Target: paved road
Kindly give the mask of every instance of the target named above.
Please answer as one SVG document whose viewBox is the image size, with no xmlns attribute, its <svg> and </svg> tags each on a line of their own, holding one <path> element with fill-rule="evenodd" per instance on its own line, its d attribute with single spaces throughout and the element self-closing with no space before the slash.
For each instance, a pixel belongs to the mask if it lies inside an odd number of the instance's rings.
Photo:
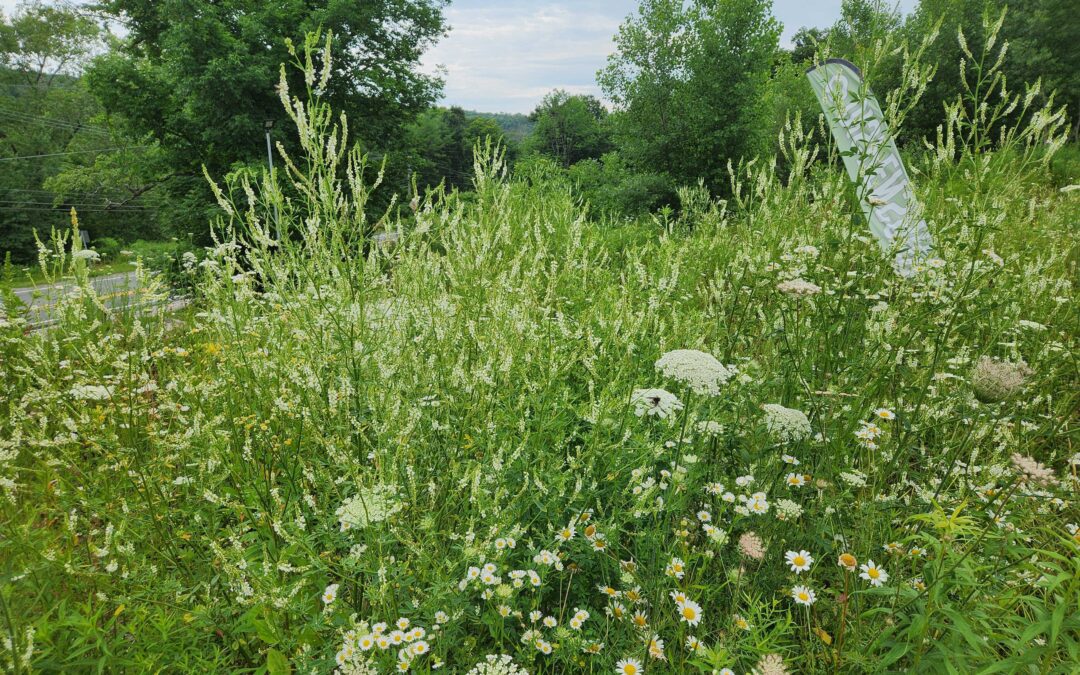
<svg viewBox="0 0 1080 675">
<path fill-rule="evenodd" d="M 35 287 L 15 288 L 14 292 L 28 308 L 26 319 L 31 327 L 36 328 L 48 326 L 56 320 L 56 306 L 59 300 L 78 286 L 72 281 L 66 281 L 55 284 Z M 136 272 L 126 272 L 90 278 L 90 283 L 107 308 L 120 308 L 141 302 Z"/>
</svg>

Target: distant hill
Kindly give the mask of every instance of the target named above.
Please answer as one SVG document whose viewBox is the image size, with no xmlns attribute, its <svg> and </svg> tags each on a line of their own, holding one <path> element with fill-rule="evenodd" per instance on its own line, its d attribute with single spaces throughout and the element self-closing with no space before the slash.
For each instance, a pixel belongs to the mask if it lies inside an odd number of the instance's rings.
<svg viewBox="0 0 1080 675">
<path fill-rule="evenodd" d="M 479 118 L 486 118 L 494 120 L 504 132 L 508 138 L 517 143 L 521 143 L 531 133 L 535 124 L 526 114 L 492 113 L 465 110 L 466 119 Z"/>
</svg>

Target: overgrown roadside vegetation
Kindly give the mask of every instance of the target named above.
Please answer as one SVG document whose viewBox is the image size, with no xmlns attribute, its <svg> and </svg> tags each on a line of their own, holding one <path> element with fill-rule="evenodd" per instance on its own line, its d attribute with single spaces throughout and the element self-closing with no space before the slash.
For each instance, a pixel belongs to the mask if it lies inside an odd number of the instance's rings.
<svg viewBox="0 0 1080 675">
<path fill-rule="evenodd" d="M 985 119 L 965 105 L 914 171 L 937 247 L 913 279 L 900 279 L 867 231 L 843 175 L 824 140 L 792 121 L 784 128 L 785 175 L 760 160 L 734 171 L 731 201 L 684 189 L 680 215 L 623 222 L 592 222 L 566 182 L 541 171 L 508 173 L 498 148 L 478 147 L 471 196 L 431 192 L 407 220 L 369 209 L 379 174 L 350 143 L 341 119 L 312 92 L 324 90 L 326 53 L 312 40 L 297 57 L 312 91 L 283 97 L 303 152 L 286 165 L 291 200 L 267 175 L 247 171 L 216 187 L 222 214 L 204 263 L 187 268 L 200 304 L 184 326 L 107 311 L 88 288 L 64 301 L 60 327 L 25 336 L 17 319 L 1 323 L 4 395 L 0 400 L 0 575 L 0 628 L 8 638 L 0 654 L 10 670 L 343 671 L 562 672 L 1068 672 L 1080 658 L 1080 534 L 1078 527 L 1076 235 L 1080 193 L 1051 187 L 1047 161 L 1063 141 L 1062 116 L 1018 97 L 1018 116 L 997 149 L 972 142 Z M 402 232 L 399 246 L 372 246 L 375 228 Z M 982 90 L 990 112 L 1002 96 L 996 86 Z M 70 271 L 86 281 L 77 244 Z"/>
</svg>

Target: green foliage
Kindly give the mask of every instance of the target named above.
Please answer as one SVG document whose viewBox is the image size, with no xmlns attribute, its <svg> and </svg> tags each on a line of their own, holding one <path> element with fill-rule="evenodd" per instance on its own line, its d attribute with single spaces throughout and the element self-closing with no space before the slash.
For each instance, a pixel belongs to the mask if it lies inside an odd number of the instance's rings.
<svg viewBox="0 0 1080 675">
<path fill-rule="evenodd" d="M 668 174 L 678 184 L 692 184 L 702 177 L 713 190 L 727 186 L 727 162 L 759 155 L 769 144 L 766 95 L 771 67 L 777 53 L 780 27 L 772 17 L 770 0 L 731 0 L 684 3 L 678 0 L 644 0 L 635 15 L 622 24 L 615 39 L 617 51 L 597 77 L 606 96 L 614 103 L 613 126 L 619 150 L 636 169 Z"/>
<path fill-rule="evenodd" d="M 1062 139 L 1061 121 L 1037 103 L 1006 128 L 1002 151 L 957 132 L 954 145 L 932 148 L 917 188 L 939 245 L 911 278 L 898 277 L 848 201 L 847 177 L 828 166 L 793 160 L 783 181 L 771 162 L 743 162 L 733 173 L 732 200 L 720 205 L 702 185 L 678 193 L 686 228 L 666 213 L 603 228 L 590 221 L 562 167 L 548 157 L 527 157 L 511 174 L 496 146 L 479 146 L 471 194 L 430 192 L 403 218 L 371 207 L 381 176 L 318 91 L 320 58 L 312 56 L 312 88 L 286 100 L 303 155 L 282 154 L 287 169 L 275 174 L 238 170 L 210 187 L 221 210 L 202 263 L 189 265 L 196 306 L 180 316 L 114 310 L 94 291 L 73 230 L 54 234 L 43 259 L 80 289 L 58 301 L 56 327 L 27 335 L 17 314 L 0 324 L 0 663 L 9 671 L 389 671 L 397 667 L 463 673 L 489 655 L 503 654 L 530 672 L 612 672 L 622 658 L 643 662 L 650 673 L 737 672 L 1070 672 L 1080 654 L 1080 525 L 1076 521 L 1075 379 L 1078 194 L 1049 186 L 1046 164 Z M 1023 365 L 1022 395 L 987 404 L 973 395 L 970 373 L 984 356 Z M 785 129 L 789 157 L 811 156 L 808 136 Z M 378 228 L 401 235 L 393 247 L 372 240 Z M 815 592 L 811 607 L 798 603 L 795 585 Z M 162 293 L 153 278 L 141 274 L 146 294 Z"/>
<path fill-rule="evenodd" d="M 482 145 L 489 140 L 506 148 L 511 158 L 516 154 L 516 147 L 507 138 L 498 122 L 490 117 L 480 116 L 469 117 L 461 107 L 452 107 L 448 109 L 433 108 L 423 112 L 407 130 L 406 145 L 408 149 L 407 161 L 409 168 L 413 173 L 415 184 L 421 188 L 437 186 L 444 181 L 447 188 L 470 189 L 473 172 L 473 151 L 478 144 Z"/>
<path fill-rule="evenodd" d="M 0 32 L 6 36 L 0 57 L 0 139 L 0 250 L 11 251 L 16 261 L 27 264 L 36 257 L 34 230 L 44 233 L 53 227 L 63 227 L 73 206 L 81 212 L 84 228 L 96 237 L 111 237 L 122 240 L 162 235 L 152 199 L 141 198 L 145 191 L 133 174 L 150 150 L 136 147 L 140 143 L 103 121 L 100 107 L 78 75 L 87 59 L 100 44 L 98 25 L 80 12 L 64 7 L 33 3 L 22 6 L 10 20 L 0 21 Z"/>
<path fill-rule="evenodd" d="M 526 115 L 522 114 L 481 112 L 466 110 L 466 119 L 483 118 L 494 120 L 499 126 L 508 140 L 516 144 L 522 144 L 531 133 L 535 123 Z"/>
<path fill-rule="evenodd" d="M 529 117 L 535 123 L 529 143 L 530 150 L 552 157 L 565 168 L 586 159 L 598 159 L 612 148 L 610 133 L 606 124 L 607 112 L 600 100 L 588 95 L 571 95 L 561 90 L 555 90 L 547 95 Z"/>
<path fill-rule="evenodd" d="M 670 179 L 662 175 L 633 171 L 619 153 L 606 153 L 599 159 L 589 159 L 581 161 L 569 168 L 568 174 L 576 193 L 587 202 L 596 214 L 609 216 L 638 217 L 676 203 L 676 191 Z"/>
<path fill-rule="evenodd" d="M 395 148 L 404 137 L 404 126 L 436 99 L 442 81 L 420 73 L 417 66 L 423 51 L 444 31 L 443 0 L 390 0 L 375 2 L 356 0 L 280 0 L 262 3 L 239 0 L 209 3 L 191 0 L 104 0 L 102 10 L 123 20 L 127 30 L 123 40 L 94 63 L 87 73 L 87 83 L 110 115 L 122 118 L 136 136 L 153 138 L 163 154 L 142 183 L 163 182 L 169 197 L 169 217 L 184 232 L 195 231 L 202 241 L 213 201 L 201 178 L 203 165 L 216 176 L 240 166 L 265 163 L 264 122 L 281 119 L 279 95 L 274 89 L 280 64 L 290 58 L 285 40 L 302 43 L 306 33 L 319 29 L 334 32 L 335 76 L 324 93 L 335 106 L 348 114 L 366 147 L 382 152 Z M 290 137 L 278 130 L 272 136 L 288 150 L 296 150 Z M 290 76 L 293 88 L 304 85 L 295 73 Z M 397 188 L 405 190 L 405 175 L 399 175 Z"/>
</svg>

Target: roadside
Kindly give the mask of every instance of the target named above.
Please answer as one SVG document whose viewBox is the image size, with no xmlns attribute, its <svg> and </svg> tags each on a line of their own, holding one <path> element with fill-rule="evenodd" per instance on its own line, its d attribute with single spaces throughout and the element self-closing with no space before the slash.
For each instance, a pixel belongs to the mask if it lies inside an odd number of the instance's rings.
<svg viewBox="0 0 1080 675">
<path fill-rule="evenodd" d="M 8 287 L 16 291 L 43 285 L 44 279 L 40 267 L 36 265 L 22 267 L 13 267 L 14 275 L 9 285 L 0 278 L 0 286 Z M 106 276 L 121 273 L 134 271 L 136 266 L 133 260 L 121 260 L 94 266 L 90 271 L 90 277 Z M 63 281 L 73 279 L 68 275 L 60 280 Z"/>
</svg>

